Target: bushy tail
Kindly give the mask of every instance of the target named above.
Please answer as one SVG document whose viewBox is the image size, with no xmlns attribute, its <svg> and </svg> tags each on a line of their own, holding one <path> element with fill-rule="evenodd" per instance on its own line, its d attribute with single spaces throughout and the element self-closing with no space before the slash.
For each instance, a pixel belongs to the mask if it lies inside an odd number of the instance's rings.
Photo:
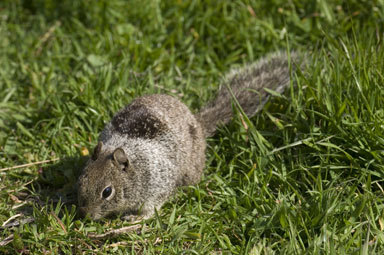
<svg viewBox="0 0 384 255">
<path fill-rule="evenodd" d="M 226 124 L 232 119 L 233 113 L 231 101 L 232 101 L 231 94 L 227 87 L 229 86 L 245 113 L 250 117 L 254 115 L 261 109 L 268 99 L 269 95 L 265 88 L 282 93 L 289 83 L 290 79 L 290 71 L 288 57 L 286 53 L 282 52 L 278 52 L 266 56 L 253 64 L 239 69 L 232 70 L 225 78 L 219 89 L 217 97 L 200 111 L 196 116 L 203 126 L 206 136 L 208 137 L 214 134 L 218 124 Z M 296 61 L 300 61 L 299 55 L 293 52 L 290 55 L 291 64 L 292 68 L 301 64 Z"/>
</svg>

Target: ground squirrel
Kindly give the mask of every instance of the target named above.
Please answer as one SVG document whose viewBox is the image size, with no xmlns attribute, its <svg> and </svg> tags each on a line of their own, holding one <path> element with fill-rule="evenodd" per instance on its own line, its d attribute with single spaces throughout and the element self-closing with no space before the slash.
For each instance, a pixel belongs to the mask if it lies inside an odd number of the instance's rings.
<svg viewBox="0 0 384 255">
<path fill-rule="evenodd" d="M 118 112 L 106 126 L 99 137 L 99 141 L 92 156 L 87 163 L 78 181 L 78 198 L 80 213 L 89 215 L 93 219 L 98 219 L 112 215 L 122 215 L 127 219 L 138 217 L 147 218 L 154 214 L 154 209 L 159 209 L 175 191 L 178 186 L 192 185 L 198 183 L 202 174 L 205 164 L 205 153 L 206 143 L 205 138 L 214 134 L 218 124 L 227 124 L 231 119 L 233 114 L 229 86 L 244 111 L 249 116 L 253 116 L 265 103 L 269 96 L 265 88 L 281 93 L 289 83 L 290 77 L 289 59 L 293 61 L 292 68 L 300 61 L 296 53 L 291 53 L 289 58 L 282 51 L 265 57 L 253 64 L 230 72 L 225 78 L 216 98 L 195 115 L 191 113 L 187 106 L 175 98 L 167 95 L 159 94 L 144 96 L 136 99 Z"/>
</svg>

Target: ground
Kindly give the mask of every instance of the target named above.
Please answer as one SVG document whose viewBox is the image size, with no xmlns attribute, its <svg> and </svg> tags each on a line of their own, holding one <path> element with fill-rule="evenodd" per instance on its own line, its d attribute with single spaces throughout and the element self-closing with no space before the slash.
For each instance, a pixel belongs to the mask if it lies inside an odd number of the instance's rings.
<svg viewBox="0 0 384 255">
<path fill-rule="evenodd" d="M 383 213 L 384 147 L 384 58 L 383 41 L 384 5 L 383 1 L 333 0 L 294 1 L 164 0 L 103 0 L 97 1 L 4 0 L 0 4 L 0 222 L 3 226 L 0 235 L 0 253 L 40 254 L 44 253 L 67 254 L 121 253 L 146 254 L 381 254 L 384 250 L 384 217 Z M 95 235 L 132 225 L 116 218 L 97 222 L 77 217 L 73 188 L 80 170 L 97 141 L 98 134 L 116 111 L 134 98 L 144 94 L 163 93 L 178 97 L 195 112 L 214 97 L 222 78 L 231 68 L 240 67 L 276 50 L 307 52 L 308 64 L 291 75 L 294 81 L 284 94 L 274 95 L 261 112 L 249 120 L 238 112 L 232 123 L 221 128 L 215 136 L 208 139 L 207 164 L 201 184 L 182 189 L 152 218 L 141 223 L 132 231 L 104 238 Z M 31 163 L 28 167 L 9 168 Z M 12 227 L 9 223 L 25 223 Z"/>
</svg>

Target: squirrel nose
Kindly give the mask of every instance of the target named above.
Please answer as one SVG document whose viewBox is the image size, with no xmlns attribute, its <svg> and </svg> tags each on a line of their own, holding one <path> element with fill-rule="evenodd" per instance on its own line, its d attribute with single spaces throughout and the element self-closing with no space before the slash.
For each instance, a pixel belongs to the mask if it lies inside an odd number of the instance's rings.
<svg viewBox="0 0 384 255">
<path fill-rule="evenodd" d="M 85 217 L 87 213 L 86 208 L 84 207 L 79 207 L 78 209 L 78 213 L 80 217 Z"/>
</svg>

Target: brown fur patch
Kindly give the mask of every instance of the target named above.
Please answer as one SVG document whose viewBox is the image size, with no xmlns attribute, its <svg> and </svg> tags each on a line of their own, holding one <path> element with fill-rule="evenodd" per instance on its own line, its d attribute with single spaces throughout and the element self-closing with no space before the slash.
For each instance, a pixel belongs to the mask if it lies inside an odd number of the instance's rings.
<svg viewBox="0 0 384 255">
<path fill-rule="evenodd" d="M 160 134 L 165 131 L 165 125 L 160 121 L 158 117 L 148 110 L 148 107 L 141 104 L 131 104 L 126 107 L 117 114 L 112 120 L 112 125 L 115 130 L 121 134 L 125 134 L 131 137 L 151 139 L 156 137 Z"/>
</svg>

